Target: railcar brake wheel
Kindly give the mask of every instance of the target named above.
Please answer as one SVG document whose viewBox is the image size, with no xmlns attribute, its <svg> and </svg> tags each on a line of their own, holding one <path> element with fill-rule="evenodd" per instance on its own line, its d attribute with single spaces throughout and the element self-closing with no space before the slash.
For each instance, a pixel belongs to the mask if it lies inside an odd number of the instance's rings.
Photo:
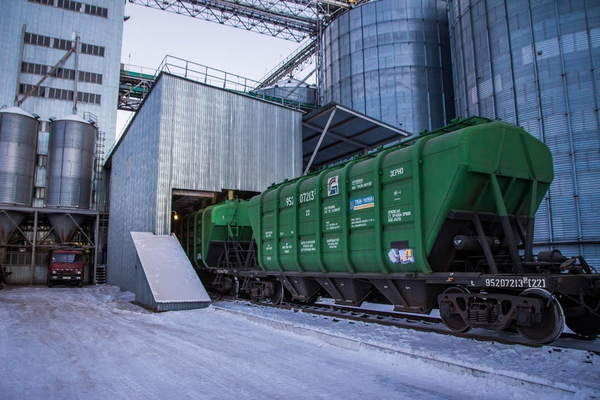
<svg viewBox="0 0 600 400">
<path fill-rule="evenodd" d="M 440 315 L 443 321 L 450 330 L 461 333 L 467 332 L 470 328 L 466 320 L 458 313 L 450 313 L 444 312 L 440 307 Z M 466 289 L 462 287 L 455 286 L 457 287 L 451 287 L 447 289 L 442 293 L 441 297 L 448 294 L 463 294 L 468 295 L 471 293 Z M 467 304 L 464 299 L 458 298 L 456 304 L 462 312 L 466 312 L 467 308 Z"/>
<path fill-rule="evenodd" d="M 594 337 L 600 335 L 600 317 L 591 313 L 591 312 L 587 310 L 583 314 L 571 315 L 567 312 L 566 319 L 566 325 L 574 332 L 579 335 L 587 337 Z M 600 300 L 596 300 L 595 303 L 587 304 L 593 309 L 600 310 Z"/>
<path fill-rule="evenodd" d="M 520 334 L 531 342 L 538 344 L 544 344 L 554 342 L 562 333 L 565 326 L 565 317 L 562 307 L 556 297 L 546 290 L 539 288 L 530 288 L 523 291 L 520 296 L 532 298 L 537 298 L 545 300 L 545 305 L 542 314 L 542 320 L 538 323 L 531 326 L 518 326 L 517 329 Z"/>
</svg>

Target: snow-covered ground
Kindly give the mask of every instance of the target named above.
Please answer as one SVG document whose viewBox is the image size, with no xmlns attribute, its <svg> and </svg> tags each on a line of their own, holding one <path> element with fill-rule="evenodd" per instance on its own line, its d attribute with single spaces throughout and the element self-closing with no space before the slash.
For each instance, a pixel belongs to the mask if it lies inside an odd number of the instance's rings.
<svg viewBox="0 0 600 400">
<path fill-rule="evenodd" d="M 584 398 L 600 395 L 600 357 L 581 351 L 554 351 L 550 348 L 536 349 L 479 342 L 393 328 L 341 321 L 282 310 L 249 305 L 242 302 L 221 302 L 206 309 L 155 314 L 131 304 L 132 296 L 109 285 L 83 288 L 11 288 L 0 291 L 0 399 L 293 399 L 520 399 L 530 395 L 547 399 L 574 397 L 559 388 L 578 392 L 575 397 Z"/>
</svg>

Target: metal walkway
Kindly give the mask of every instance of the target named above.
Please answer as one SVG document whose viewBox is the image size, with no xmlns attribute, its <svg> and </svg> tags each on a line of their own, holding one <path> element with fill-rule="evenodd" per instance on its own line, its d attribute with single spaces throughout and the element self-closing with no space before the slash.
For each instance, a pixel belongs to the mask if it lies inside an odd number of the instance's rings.
<svg viewBox="0 0 600 400">
<path fill-rule="evenodd" d="M 309 111 L 318 107 L 314 104 L 302 103 L 295 101 L 271 96 L 255 91 L 261 87 L 261 82 L 241 76 L 173 56 L 166 56 L 156 70 L 133 65 L 121 64 L 118 109 L 126 111 L 137 111 L 143 100 L 150 91 L 156 79 L 160 73 L 165 72 L 211 86 L 250 96 L 303 111 Z"/>
</svg>

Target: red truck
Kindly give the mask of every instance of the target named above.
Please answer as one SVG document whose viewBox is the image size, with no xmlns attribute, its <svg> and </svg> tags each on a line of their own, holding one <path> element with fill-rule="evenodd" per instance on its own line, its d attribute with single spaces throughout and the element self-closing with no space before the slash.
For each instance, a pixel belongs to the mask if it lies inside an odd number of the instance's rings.
<svg viewBox="0 0 600 400">
<path fill-rule="evenodd" d="M 83 285 L 85 265 L 84 255 L 82 251 L 76 250 L 55 250 L 51 252 L 50 262 L 48 268 L 47 279 L 47 283 L 49 287 L 60 282 L 65 283 L 75 284 L 80 287 Z"/>
</svg>

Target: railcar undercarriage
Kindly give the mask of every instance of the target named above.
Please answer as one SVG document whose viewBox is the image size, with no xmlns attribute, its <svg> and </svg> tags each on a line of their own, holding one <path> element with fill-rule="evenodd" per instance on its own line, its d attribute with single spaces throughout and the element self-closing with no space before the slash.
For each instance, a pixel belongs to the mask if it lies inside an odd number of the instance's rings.
<svg viewBox="0 0 600 400">
<path fill-rule="evenodd" d="M 223 262 L 217 268 L 203 269 L 201 273 L 212 289 L 221 293 L 258 300 L 269 299 L 276 303 L 287 301 L 306 303 L 315 302 L 320 296 L 332 298 L 339 304 L 358 306 L 367 301 L 392 304 L 397 311 L 428 314 L 433 308 L 439 308 L 442 319 L 452 331 L 464 332 L 472 328 L 483 328 L 495 330 L 514 329 L 533 343 L 549 343 L 559 337 L 565 325 L 581 336 L 592 337 L 600 334 L 600 274 L 594 274 L 583 258 L 565 258 L 558 251 L 540 253 L 532 263 L 537 263 L 536 272 L 520 274 L 512 273 L 493 274 L 478 272 L 435 272 L 431 274 L 368 274 L 262 271 L 256 266 L 253 248 L 246 243 L 240 244 L 229 243 L 226 247 L 230 253 L 222 255 Z M 236 269 L 230 260 L 241 260 Z M 238 249 L 242 254 L 234 254 Z"/>
</svg>

